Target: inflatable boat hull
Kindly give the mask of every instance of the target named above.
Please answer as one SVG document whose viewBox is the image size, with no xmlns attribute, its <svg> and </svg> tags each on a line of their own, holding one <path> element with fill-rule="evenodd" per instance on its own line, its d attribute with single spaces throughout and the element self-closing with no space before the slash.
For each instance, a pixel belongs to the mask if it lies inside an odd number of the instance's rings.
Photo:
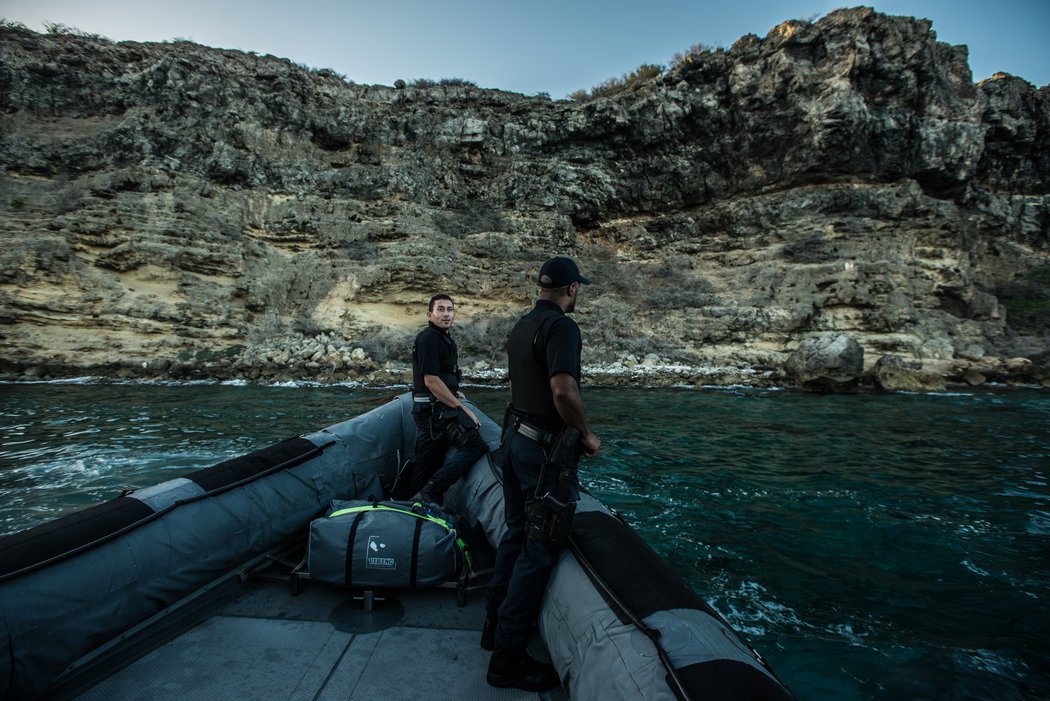
<svg viewBox="0 0 1050 701">
<path fill-rule="evenodd" d="M 306 534 L 308 523 L 323 513 L 333 499 L 366 499 L 387 493 L 415 443 L 410 394 L 405 394 L 359 417 L 156 486 L 127 493 L 107 503 L 0 540 L 0 699 L 44 697 L 87 657 L 170 606 L 255 557 Z M 565 687 L 574 699 L 791 699 L 791 695 L 756 654 L 721 618 L 680 581 L 628 526 L 591 496 L 582 495 L 571 544 L 552 573 L 538 627 Z M 499 468 L 485 455 L 446 496 L 445 503 L 471 526 L 481 526 L 491 544 L 498 543 L 505 527 Z M 498 445 L 500 428 L 478 410 L 483 438 L 492 450 Z M 620 577 L 624 571 L 645 573 L 644 577 Z"/>
</svg>

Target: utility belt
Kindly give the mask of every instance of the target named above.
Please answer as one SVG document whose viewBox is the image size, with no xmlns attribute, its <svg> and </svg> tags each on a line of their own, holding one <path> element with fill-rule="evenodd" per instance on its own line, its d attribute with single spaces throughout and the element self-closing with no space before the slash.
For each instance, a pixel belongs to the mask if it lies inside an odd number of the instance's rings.
<svg viewBox="0 0 1050 701">
<path fill-rule="evenodd" d="M 539 428 L 524 421 L 523 419 L 516 417 L 512 422 L 512 426 L 516 432 L 540 444 L 545 450 L 551 447 L 557 438 L 557 434 Z"/>
<path fill-rule="evenodd" d="M 436 440 L 443 432 L 455 448 L 463 448 L 470 439 L 472 434 L 478 430 L 473 421 L 461 407 L 452 408 L 438 401 L 430 393 L 412 393 L 412 400 L 414 404 L 427 404 L 434 407 L 429 420 L 431 437 Z"/>
<path fill-rule="evenodd" d="M 560 434 L 556 431 L 552 431 L 529 420 L 514 411 L 512 406 L 508 405 L 506 414 L 504 418 L 504 428 L 509 426 L 518 433 L 538 443 L 545 451 L 555 444 Z"/>
</svg>

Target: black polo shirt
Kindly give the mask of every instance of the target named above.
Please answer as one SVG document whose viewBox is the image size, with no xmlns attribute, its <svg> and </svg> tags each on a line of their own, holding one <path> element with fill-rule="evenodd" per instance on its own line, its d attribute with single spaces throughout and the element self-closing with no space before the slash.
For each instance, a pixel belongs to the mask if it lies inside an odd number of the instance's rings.
<svg viewBox="0 0 1050 701">
<path fill-rule="evenodd" d="M 459 391 L 460 375 L 458 364 L 458 349 L 450 333 L 428 321 L 428 327 L 422 330 L 416 337 L 413 349 L 413 391 L 417 393 L 430 393 L 423 380 L 423 375 L 436 375 L 445 383 L 453 394 Z"/>
</svg>

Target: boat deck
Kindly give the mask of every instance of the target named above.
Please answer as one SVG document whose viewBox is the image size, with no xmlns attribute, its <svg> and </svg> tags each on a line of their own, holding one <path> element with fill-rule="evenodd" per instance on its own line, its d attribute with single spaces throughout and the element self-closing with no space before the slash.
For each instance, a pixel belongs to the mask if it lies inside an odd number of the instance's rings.
<svg viewBox="0 0 1050 701">
<path fill-rule="evenodd" d="M 490 687 L 484 679 L 489 655 L 478 643 L 484 616 L 484 589 L 469 592 L 461 608 L 455 588 L 390 591 L 367 612 L 358 592 L 318 582 L 301 581 L 301 591 L 294 595 L 287 579 L 256 574 L 244 581 L 234 576 L 224 587 L 226 593 L 212 592 L 208 608 L 200 609 L 159 639 L 137 644 L 137 650 L 123 654 L 125 667 L 70 697 L 85 701 L 110 701 L 127 698 L 148 698 L 154 701 L 198 701 L 226 699 L 353 700 L 369 701 L 472 700 L 514 701 L 527 699 L 562 700 L 567 698 L 561 690 L 540 694 Z M 546 654 L 539 637 L 535 636 L 529 651 L 540 659 Z"/>
</svg>

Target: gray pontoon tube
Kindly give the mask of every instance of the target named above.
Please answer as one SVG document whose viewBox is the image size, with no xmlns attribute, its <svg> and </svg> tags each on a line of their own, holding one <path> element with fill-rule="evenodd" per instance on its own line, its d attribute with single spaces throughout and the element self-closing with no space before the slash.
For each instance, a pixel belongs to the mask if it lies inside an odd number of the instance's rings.
<svg viewBox="0 0 1050 701">
<path fill-rule="evenodd" d="M 539 630 L 564 685 L 574 701 L 612 701 L 715 700 L 789 701 L 794 697 L 753 649 L 716 612 L 682 582 L 642 538 L 593 497 L 582 493 L 573 527 L 572 544 L 563 553 L 549 581 L 539 620 Z M 504 531 L 502 490 L 497 469 L 484 456 L 453 493 L 457 511 L 483 527 L 490 542 L 496 544 Z M 498 440 L 499 429 L 485 417 L 483 433 L 492 448 Z"/>
</svg>

